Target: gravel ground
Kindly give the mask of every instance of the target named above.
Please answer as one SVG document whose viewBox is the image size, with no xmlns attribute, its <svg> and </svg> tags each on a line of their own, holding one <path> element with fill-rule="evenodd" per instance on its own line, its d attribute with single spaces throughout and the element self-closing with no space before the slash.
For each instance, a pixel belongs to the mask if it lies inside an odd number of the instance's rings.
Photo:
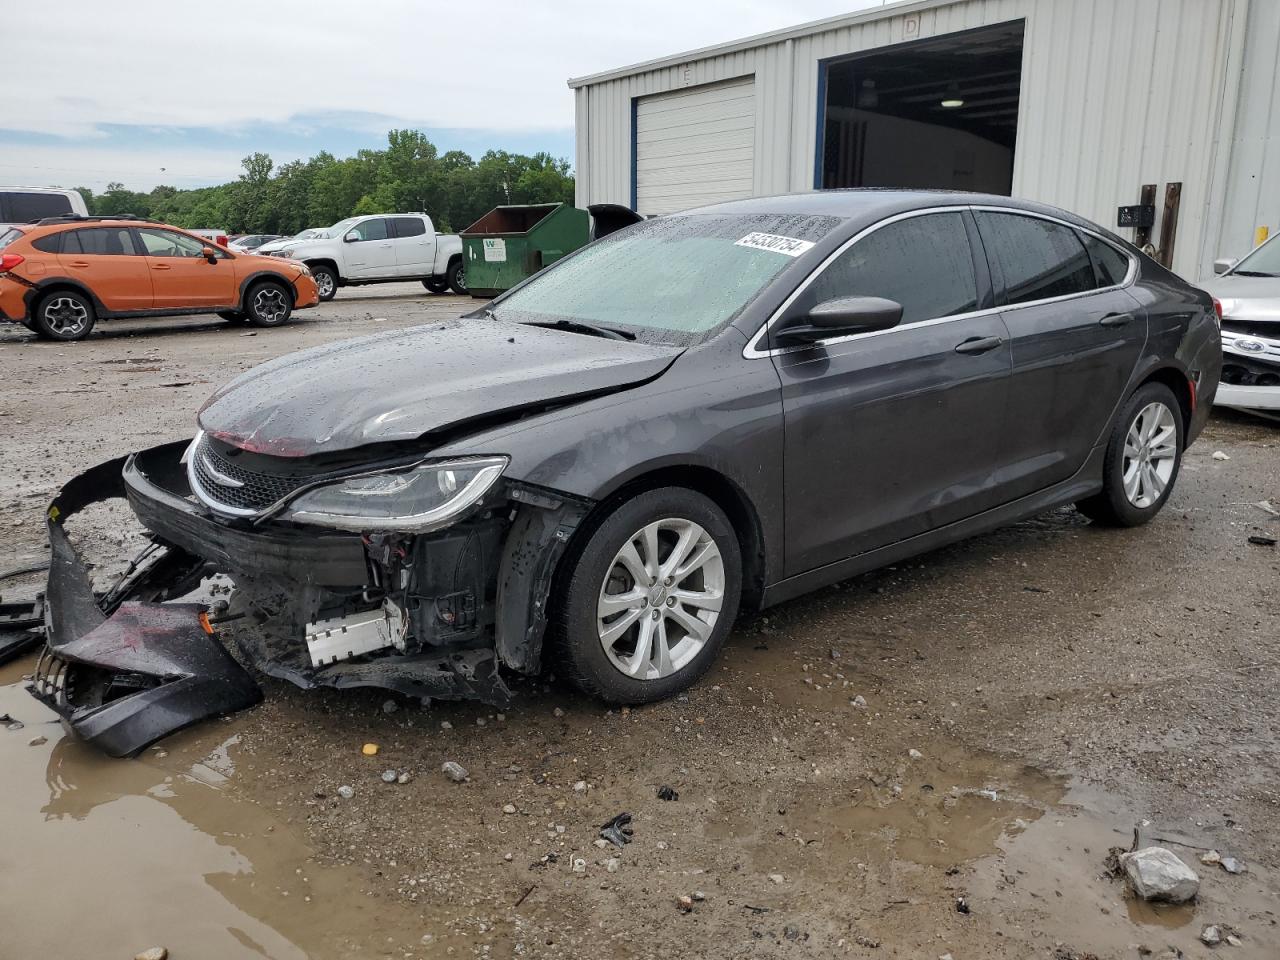
<svg viewBox="0 0 1280 960">
<path fill-rule="evenodd" d="M 549 677 L 527 685 L 505 716 L 474 703 L 423 705 L 370 692 L 301 691 L 267 679 L 263 706 L 173 737 L 136 761 L 101 762 L 65 740 L 16 686 L 31 660 L 0 674 L 0 712 L 25 713 L 29 730 L 0 733 L 0 767 L 26 787 L 0 791 L 0 870 L 23 863 L 24 883 L 0 881 L 0 923 L 28 953 L 52 945 L 40 907 L 96 937 L 97 956 L 128 956 L 164 935 L 175 960 L 206 956 L 907 957 L 915 958 L 1142 957 L 1141 949 L 1209 956 L 1197 939 L 1203 923 L 1229 923 L 1243 940 L 1228 956 L 1277 957 L 1280 879 L 1280 659 L 1276 648 L 1278 551 L 1246 542 L 1250 533 L 1278 534 L 1280 519 L 1257 504 L 1280 501 L 1280 428 L 1224 412 L 1188 453 L 1174 498 L 1156 522 L 1136 531 L 1099 530 L 1065 509 L 803 597 L 738 627 L 709 677 L 679 700 L 622 712 L 574 696 Z M 261 361 L 304 346 L 455 315 L 473 302 L 398 285 L 347 291 L 280 330 L 246 331 L 207 318 L 109 323 L 82 345 L 40 343 L 20 328 L 0 329 L 0 501 L 4 504 L 0 570 L 45 556 L 41 510 L 60 482 L 92 463 L 192 433 L 194 409 L 218 384 Z M 75 868 L 39 852 L 71 829 L 91 863 L 111 849 L 109 813 L 122 817 L 131 798 L 179 814 L 189 830 L 235 850 L 245 863 L 224 880 L 173 899 L 187 919 L 120 920 L 128 901 L 30 896 Z M 1102 870 L 1107 847 L 1129 845 L 1135 824 L 1195 865 L 1204 882 L 1196 906 L 1158 909 L 1132 901 Z M 89 524 L 89 550 L 106 563 L 122 560 L 136 539 L 122 513 L 107 511 Z M 633 814 L 634 838 L 623 849 L 596 846 L 598 826 L 622 810 Z M 155 865 L 180 891 L 191 876 L 223 876 L 195 856 Z M 1236 877 L 1197 859 L 1210 848 L 1244 859 L 1249 871 Z M 460 762 L 470 777 L 452 783 L 439 768 Z M 163 828 L 141 811 L 142 842 Z M 145 866 L 110 861 L 127 880 Z M 34 722 L 50 742 L 27 747 Z M 385 770 L 407 773 L 406 782 L 383 783 Z M 222 918 L 223 901 L 234 903 L 240 920 Z M 3 583 L 13 596 L 34 584 Z"/>
</svg>

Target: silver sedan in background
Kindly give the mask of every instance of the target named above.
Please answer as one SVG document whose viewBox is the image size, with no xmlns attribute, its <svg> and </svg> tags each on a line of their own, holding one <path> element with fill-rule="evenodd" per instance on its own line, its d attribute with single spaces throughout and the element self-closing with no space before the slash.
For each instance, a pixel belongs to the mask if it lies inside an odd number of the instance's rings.
<svg viewBox="0 0 1280 960">
<path fill-rule="evenodd" d="M 1223 363 L 1222 375 L 1215 404 L 1243 409 L 1280 420 L 1280 241 L 1280 233 L 1262 244 L 1238 262 L 1219 260 L 1213 265 L 1217 278 L 1201 286 L 1220 304 Z"/>
</svg>

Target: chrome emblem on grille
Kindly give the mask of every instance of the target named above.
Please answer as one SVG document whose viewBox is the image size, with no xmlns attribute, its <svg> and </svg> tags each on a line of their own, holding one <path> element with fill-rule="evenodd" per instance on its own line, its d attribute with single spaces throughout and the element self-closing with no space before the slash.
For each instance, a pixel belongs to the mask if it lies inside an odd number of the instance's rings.
<svg viewBox="0 0 1280 960">
<path fill-rule="evenodd" d="M 201 454 L 200 457 L 202 465 L 205 470 L 214 481 L 221 486 L 232 488 L 241 488 L 245 486 L 244 482 L 235 479 L 217 470 L 210 461 L 208 456 Z"/>
</svg>

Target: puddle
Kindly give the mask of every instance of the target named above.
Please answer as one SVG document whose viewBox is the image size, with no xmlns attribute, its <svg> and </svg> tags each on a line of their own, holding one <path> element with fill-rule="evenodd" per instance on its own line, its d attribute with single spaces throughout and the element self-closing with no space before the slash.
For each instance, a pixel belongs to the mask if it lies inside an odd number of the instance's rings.
<svg viewBox="0 0 1280 960">
<path fill-rule="evenodd" d="M 223 787 L 235 774 L 238 737 L 233 723 L 213 723 L 171 738 L 136 761 L 109 760 L 65 736 L 51 713 L 26 694 L 19 681 L 27 660 L 0 670 L 0 711 L 25 722 L 24 730 L 0 730 L 0 921 L 5 957 L 128 957 L 152 945 L 164 945 L 180 960 L 284 960 L 425 955 L 419 939 L 434 926 L 417 910 L 366 896 L 368 885 L 355 870 L 318 866 L 308 845 L 284 821 L 259 805 L 231 797 Z M 27 745 L 39 735 L 49 739 L 43 746 Z"/>
</svg>

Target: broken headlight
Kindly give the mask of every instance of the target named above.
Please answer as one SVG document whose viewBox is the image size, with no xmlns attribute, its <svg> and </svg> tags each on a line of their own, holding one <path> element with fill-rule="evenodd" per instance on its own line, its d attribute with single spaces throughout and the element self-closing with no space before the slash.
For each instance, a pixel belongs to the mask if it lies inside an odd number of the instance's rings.
<svg viewBox="0 0 1280 960">
<path fill-rule="evenodd" d="M 420 464 L 410 469 L 367 474 L 313 489 L 294 500 L 284 512 L 284 519 L 357 532 L 388 530 L 407 533 L 426 533 L 448 525 L 483 496 L 499 477 L 509 462 L 507 457 L 479 457 L 451 461 Z"/>
</svg>

